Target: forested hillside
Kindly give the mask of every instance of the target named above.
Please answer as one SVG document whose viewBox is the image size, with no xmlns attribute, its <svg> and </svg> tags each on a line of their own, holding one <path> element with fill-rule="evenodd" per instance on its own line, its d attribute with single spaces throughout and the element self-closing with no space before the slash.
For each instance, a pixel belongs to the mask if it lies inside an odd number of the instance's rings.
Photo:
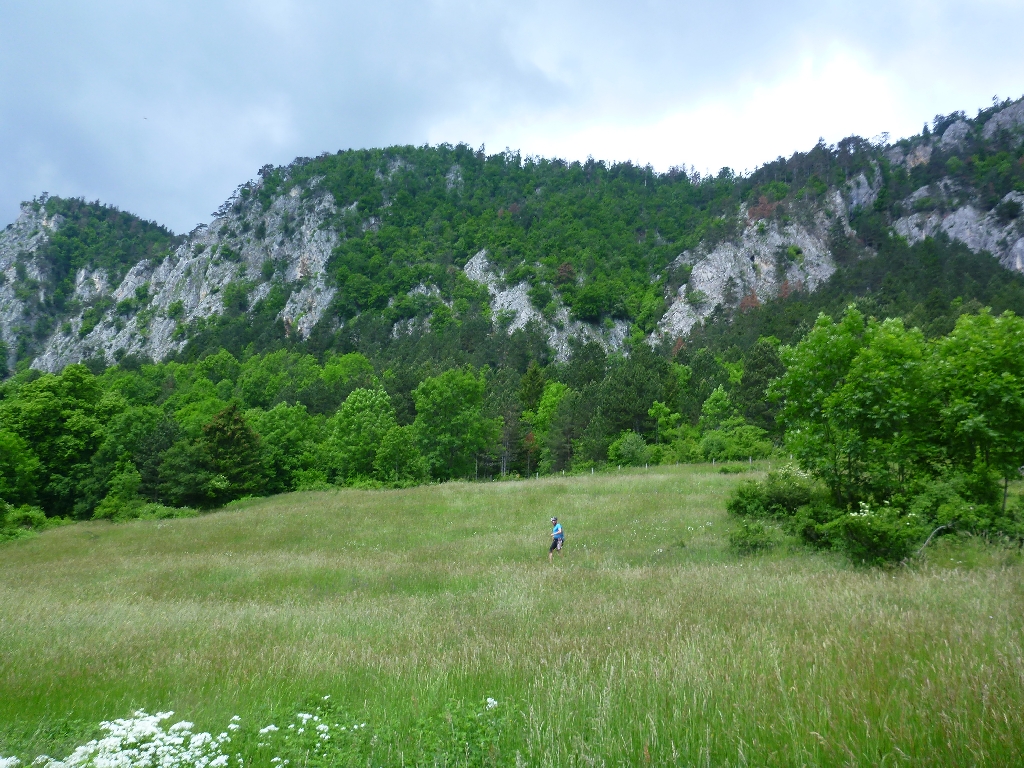
<svg viewBox="0 0 1024 768">
<path fill-rule="evenodd" d="M 742 178 L 725 169 L 710 177 L 677 168 L 663 174 L 628 164 L 573 163 L 449 146 L 348 151 L 263 169 L 214 215 L 213 222 L 183 237 L 102 204 L 42 196 L 0 238 L 0 321 L 9 378 L 0 386 L 0 492 L 11 526 L 61 518 L 153 516 L 214 507 L 243 496 L 343 484 L 393 485 L 462 478 L 508 477 L 646 463 L 758 458 L 787 446 L 786 395 L 769 393 L 822 311 L 838 319 L 852 302 L 866 318 L 898 318 L 930 340 L 952 333 L 959 318 L 987 308 L 1024 315 L 1024 282 L 1015 259 L 1024 255 L 1021 202 L 1024 198 L 1024 102 L 999 104 L 970 120 L 961 114 L 939 117 L 921 135 L 885 145 L 853 138 L 770 163 Z"/>
</svg>

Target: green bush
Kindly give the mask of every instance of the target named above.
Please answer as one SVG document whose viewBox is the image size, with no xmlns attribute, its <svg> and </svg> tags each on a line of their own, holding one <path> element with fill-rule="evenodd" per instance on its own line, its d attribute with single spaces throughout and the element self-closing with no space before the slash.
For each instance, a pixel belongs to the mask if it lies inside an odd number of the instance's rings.
<svg viewBox="0 0 1024 768">
<path fill-rule="evenodd" d="M 979 520 L 991 507 L 968 504 L 951 485 L 935 484 L 915 497 L 908 511 L 888 504 L 873 506 L 861 502 L 857 511 L 841 510 L 830 503 L 823 490 L 818 489 L 806 474 L 790 466 L 769 473 L 765 480 L 741 483 L 727 502 L 727 511 L 744 519 L 729 544 L 738 551 L 754 551 L 769 530 L 759 520 L 766 519 L 782 520 L 788 530 L 807 544 L 843 551 L 857 564 L 873 565 L 901 560 L 909 556 L 937 525 L 946 524 L 963 527 L 971 524 L 987 529 L 989 522 Z M 1010 515 L 1004 524 L 1005 530 L 1016 530 Z"/>
<path fill-rule="evenodd" d="M 781 533 L 777 528 L 769 526 L 758 520 L 742 520 L 739 526 L 729 534 L 729 548 L 740 554 L 754 554 L 771 550 L 780 544 L 782 539 Z"/>
<path fill-rule="evenodd" d="M 705 461 L 733 461 L 751 458 L 760 459 L 770 456 L 774 448 L 763 429 L 749 424 L 742 424 L 708 431 L 704 435 L 700 442 L 700 451 Z"/>
<path fill-rule="evenodd" d="M 846 552 L 856 564 L 877 565 L 901 560 L 911 555 L 929 533 L 927 523 L 914 513 L 906 513 L 888 505 L 881 505 L 873 508 L 861 501 L 859 511 L 843 513 L 824 527 L 838 548 Z"/>
<path fill-rule="evenodd" d="M 794 516 L 800 508 L 811 503 L 815 489 L 810 477 L 790 464 L 780 469 L 769 473 L 763 481 L 748 481 L 740 484 L 727 502 L 727 510 L 734 515 L 746 517 L 789 518 Z"/>
<path fill-rule="evenodd" d="M 650 459 L 649 449 L 643 437 L 634 431 L 625 431 L 610 445 L 608 451 L 609 461 L 613 464 L 624 466 L 641 466 L 649 463 Z"/>
<path fill-rule="evenodd" d="M 67 521 L 62 518 L 48 518 L 40 508 L 28 505 L 14 506 L 0 500 L 0 542 L 22 538 L 26 538 L 46 529 L 65 524 Z"/>
</svg>

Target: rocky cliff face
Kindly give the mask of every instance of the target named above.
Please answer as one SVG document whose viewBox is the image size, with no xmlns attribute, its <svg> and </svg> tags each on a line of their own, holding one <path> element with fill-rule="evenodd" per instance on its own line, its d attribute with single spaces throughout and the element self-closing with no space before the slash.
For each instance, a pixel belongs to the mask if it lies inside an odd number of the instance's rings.
<svg viewBox="0 0 1024 768">
<path fill-rule="evenodd" d="M 6 348 L 6 364 L 8 368 L 13 366 L 17 350 L 33 332 L 31 316 L 26 311 L 30 295 L 42 290 L 38 285 L 45 279 L 46 267 L 36 256 L 40 247 L 63 222 L 60 217 L 48 218 L 44 210 L 35 211 L 29 206 L 25 206 L 19 218 L 0 233 L 0 339 Z"/>
<path fill-rule="evenodd" d="M 846 191 L 833 190 L 825 207 L 806 207 L 787 221 L 772 216 L 771 208 L 759 210 L 744 206 L 740 213 L 742 227 L 740 236 L 735 240 L 681 254 L 673 266 L 690 265 L 692 269 L 688 283 L 677 289 L 655 335 L 677 338 L 686 336 L 695 325 L 708 317 L 718 308 L 753 307 L 778 296 L 801 290 L 814 291 L 834 273 L 836 265 L 829 247 L 830 231 L 838 224 L 846 234 L 852 233 L 847 215 L 854 202 L 861 205 L 871 199 L 871 187 L 862 173 Z"/>
<path fill-rule="evenodd" d="M 899 219 L 894 223 L 894 229 L 912 244 L 943 232 L 951 238 L 962 242 L 975 252 L 989 251 L 1007 268 L 1024 273 L 1024 233 L 1018 221 L 1005 221 L 996 210 L 985 212 L 968 203 L 951 210 L 935 210 L 913 214 Z M 921 188 L 912 196 L 920 199 L 926 197 L 934 198 L 946 196 L 953 186 L 947 182 Z M 1024 193 L 1010 192 L 1000 202 L 1024 204 Z"/>
<path fill-rule="evenodd" d="M 486 286 L 490 294 L 492 313 L 495 323 L 505 327 L 510 334 L 532 322 L 537 323 L 547 335 L 548 342 L 561 362 L 569 358 L 571 340 L 596 341 L 609 351 L 621 349 L 628 333 L 628 324 L 621 320 L 614 321 L 602 327 L 572 319 L 568 308 L 560 303 L 552 317 L 546 319 L 532 304 L 528 295 L 528 283 L 521 282 L 509 287 L 504 284 L 503 275 L 496 274 L 487 258 L 486 250 L 482 250 L 469 260 L 463 270 L 469 279 Z"/>
<path fill-rule="evenodd" d="M 1024 273 L 1024 221 L 1018 217 L 1008 217 L 1002 212 L 1024 204 L 1024 193 L 1011 191 L 1004 195 L 998 205 L 987 211 L 978 204 L 975 191 L 947 175 L 938 181 L 918 188 L 903 201 L 903 208 L 920 209 L 894 221 L 894 230 L 912 243 L 942 233 L 962 242 L 975 252 L 988 251 L 1009 269 Z M 941 135 L 917 139 L 909 150 L 896 146 L 887 153 L 891 164 L 909 169 L 930 163 L 935 151 L 956 152 L 966 147 L 974 129 L 966 120 L 960 119 L 947 126 Z M 1024 129 L 1024 99 L 995 112 L 980 127 L 980 137 L 990 142 L 1004 132 L 1017 135 Z"/>
<path fill-rule="evenodd" d="M 196 228 L 174 252 L 159 262 L 145 260 L 133 266 L 119 283 L 112 285 L 103 271 L 83 268 L 76 275 L 72 306 L 78 307 L 47 340 L 31 367 L 54 372 L 72 363 L 98 356 L 110 363 L 124 354 L 137 354 L 161 361 L 187 344 L 185 330 L 190 322 L 223 312 L 225 292 L 231 287 L 244 296 L 249 307 L 266 297 L 275 283 L 290 294 L 280 316 L 289 332 L 305 338 L 322 318 L 336 291 L 325 281 L 325 268 L 339 234 L 324 223 L 336 211 L 332 196 L 318 193 L 314 183 L 274 199 L 266 210 L 255 200 L 259 182 L 235 194 L 218 212 L 210 224 Z M 7 279 L 0 289 L 0 332 L 11 356 L 30 330 L 34 320 L 19 271 L 29 280 L 45 284 L 47 266 L 37 256 L 49 233 L 61 225 L 26 204 L 16 222 L 0 234 L 0 269 Z M 123 302 L 134 303 L 126 312 Z"/>
</svg>

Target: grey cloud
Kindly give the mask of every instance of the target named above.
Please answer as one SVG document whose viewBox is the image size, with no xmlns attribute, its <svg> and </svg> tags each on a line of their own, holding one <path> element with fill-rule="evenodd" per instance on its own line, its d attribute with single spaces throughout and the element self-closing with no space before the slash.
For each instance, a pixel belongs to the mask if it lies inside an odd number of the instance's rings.
<svg viewBox="0 0 1024 768">
<path fill-rule="evenodd" d="M 1014 85 L 1024 65 L 1014 34 L 1024 20 L 1020 5 L 996 2 L 792 2 L 784 5 L 759 2 L 472 2 L 465 0 L 360 3 L 295 0 L 288 2 L 73 2 L 6 0 L 0 18 L 0 221 L 14 219 L 18 202 L 42 191 L 98 198 L 182 230 L 191 229 L 261 165 L 343 148 L 423 142 L 436 124 L 456 125 L 452 143 L 525 116 L 657 115 L 731 89 L 740 81 L 771 77 L 801 56 L 842 43 L 934 94 L 935 102 Z M 935 111 L 972 106 L 938 102 Z"/>
</svg>

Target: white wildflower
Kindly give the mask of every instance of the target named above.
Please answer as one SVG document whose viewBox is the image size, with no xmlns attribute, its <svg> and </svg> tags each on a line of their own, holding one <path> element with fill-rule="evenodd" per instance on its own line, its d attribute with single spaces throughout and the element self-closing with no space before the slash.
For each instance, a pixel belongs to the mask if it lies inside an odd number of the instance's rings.
<svg viewBox="0 0 1024 768">
<path fill-rule="evenodd" d="M 240 716 L 236 715 L 231 718 L 231 722 L 238 722 L 241 720 Z"/>
<path fill-rule="evenodd" d="M 498 705 L 498 701 L 491 697 L 487 697 L 486 702 L 486 707 L 488 710 L 496 708 Z"/>
<path fill-rule="evenodd" d="M 280 729 L 275 725 L 271 724 L 263 728 L 258 731 L 259 734 L 264 734 L 277 731 Z"/>
<path fill-rule="evenodd" d="M 208 733 L 192 733 L 193 724 L 185 721 L 179 722 L 164 730 L 161 722 L 172 716 L 174 712 L 162 712 L 152 716 L 141 710 L 134 713 L 134 717 L 101 723 L 100 727 L 107 735 L 80 746 L 62 762 L 41 755 L 33 764 L 46 768 L 177 768 L 187 766 L 195 768 L 227 768 L 228 756 L 222 753 L 218 742 Z M 13 768 L 12 764 L 1 768 Z"/>
<path fill-rule="evenodd" d="M 14 768 L 21 763 L 17 757 L 13 757 L 13 756 L 8 758 L 0 757 L 0 768 Z"/>
<path fill-rule="evenodd" d="M 329 730 L 329 726 L 325 724 L 321 723 L 316 726 L 316 730 L 321 732 L 325 732 Z"/>
</svg>

